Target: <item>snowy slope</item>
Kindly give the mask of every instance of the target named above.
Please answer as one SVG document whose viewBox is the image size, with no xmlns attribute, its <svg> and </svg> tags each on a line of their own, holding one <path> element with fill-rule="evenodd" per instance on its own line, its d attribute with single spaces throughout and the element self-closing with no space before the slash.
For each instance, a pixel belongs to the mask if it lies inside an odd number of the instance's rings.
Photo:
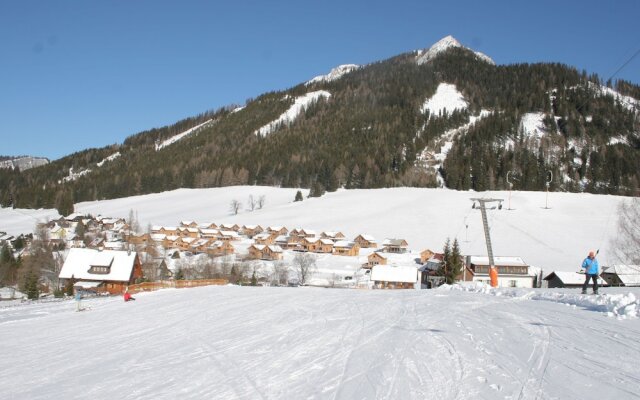
<svg viewBox="0 0 640 400">
<path fill-rule="evenodd" d="M 480 212 L 472 207 L 471 197 L 504 198 L 504 209 L 492 210 L 488 213 L 495 256 L 520 256 L 528 263 L 543 269 L 547 273 L 553 270 L 576 271 L 580 263 L 590 249 L 600 248 L 600 261 L 605 264 L 617 263 L 617 259 L 608 259 L 610 242 L 616 235 L 617 207 L 625 197 L 584 194 L 534 192 L 469 192 L 440 189 L 402 188 L 355 190 L 342 190 L 299 202 L 293 202 L 297 189 L 250 186 L 205 189 L 183 189 L 162 193 L 112 200 L 78 203 L 75 208 L 76 212 L 127 218 L 131 209 L 137 214 L 140 226 L 155 225 L 175 226 L 182 220 L 193 220 L 199 223 L 205 222 L 271 225 L 312 229 L 316 231 L 342 231 L 350 240 L 362 233 L 370 234 L 380 241 L 386 238 L 405 238 L 411 249 L 418 251 L 425 249 L 441 250 L 446 238 L 458 238 L 464 254 L 487 255 Z M 36 222 L 57 216 L 56 210 L 15 210 L 1 208 L 0 213 L 0 230 L 14 235 L 33 231 Z M 266 201 L 263 209 L 249 212 L 246 207 L 237 216 L 230 213 L 230 202 L 235 199 L 245 204 L 251 194 L 255 199 L 264 194 Z"/>
<path fill-rule="evenodd" d="M 421 109 L 422 114 L 428 111 L 432 116 L 438 116 L 446 110 L 449 114 L 456 110 L 463 110 L 467 108 L 468 104 L 463 95 L 457 89 L 455 85 L 446 83 L 440 83 L 434 95 L 430 98 L 426 99 Z"/>
<path fill-rule="evenodd" d="M 305 85 L 309 85 L 314 83 L 325 82 L 331 82 L 341 78 L 343 76 L 361 67 L 355 64 L 345 64 L 332 69 L 329 73 L 325 75 L 317 76 L 305 83 Z"/>
<path fill-rule="evenodd" d="M 608 317 L 614 297 L 627 298 L 627 307 L 637 307 L 638 290 L 588 297 L 564 292 L 485 290 L 467 292 L 455 287 L 429 291 L 370 291 L 306 288 L 260 288 L 226 286 L 162 291 L 138 294 L 135 302 L 124 303 L 120 297 L 82 300 L 88 311 L 75 312 L 74 300 L 34 304 L 5 303 L 0 306 L 0 383 L 3 399 L 51 399 L 321 399 L 636 399 L 640 397 L 640 375 L 638 371 L 640 319 Z M 534 293 L 547 293 L 550 301 L 535 301 Z M 552 300 L 562 296 L 567 300 L 564 305 Z"/>
<path fill-rule="evenodd" d="M 294 104 L 277 119 L 267 124 L 254 132 L 258 136 L 266 136 L 278 129 L 279 126 L 292 123 L 295 119 L 311 105 L 321 98 L 328 98 L 332 95 L 326 91 L 322 90 L 308 93 L 303 96 L 300 96 L 295 99 Z"/>
<path fill-rule="evenodd" d="M 196 132 L 201 128 L 207 126 L 213 122 L 212 118 L 206 121 L 185 131 L 175 135 L 165 140 L 160 143 L 156 144 L 155 148 L 157 152 L 158 151 L 192 134 Z"/>
</svg>

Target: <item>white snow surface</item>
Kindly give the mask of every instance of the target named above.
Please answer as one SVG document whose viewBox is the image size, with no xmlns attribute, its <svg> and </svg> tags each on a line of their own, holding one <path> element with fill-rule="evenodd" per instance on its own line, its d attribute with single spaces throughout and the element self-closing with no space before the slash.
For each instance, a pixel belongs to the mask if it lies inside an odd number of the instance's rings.
<svg viewBox="0 0 640 400">
<path fill-rule="evenodd" d="M 452 48 L 463 48 L 471 51 L 481 60 L 489 63 L 495 65 L 495 62 L 489 57 L 483 53 L 474 51 L 464 46 L 458 41 L 450 35 L 440 40 L 434 44 L 426 51 L 422 50 L 418 51 L 417 54 L 416 62 L 420 65 L 427 63 L 442 53 Z"/>
<path fill-rule="evenodd" d="M 455 109 L 462 110 L 467 108 L 468 104 L 463 95 L 457 89 L 455 85 L 447 83 L 440 83 L 434 95 L 430 98 L 426 99 L 421 109 L 422 114 L 429 110 L 430 115 L 437 116 L 446 111 L 451 114 Z"/>
<path fill-rule="evenodd" d="M 526 113 L 521 117 L 520 128 L 521 133 L 526 137 L 534 137 L 538 139 L 542 138 L 545 134 L 545 129 L 543 121 L 545 114 L 541 112 L 537 112 L 533 113 Z"/>
<path fill-rule="evenodd" d="M 258 224 L 264 227 L 269 226 L 301 227 L 318 231 L 341 231 L 349 241 L 361 234 L 370 234 L 381 242 L 386 238 L 401 238 L 407 240 L 410 249 L 416 251 L 429 249 L 440 252 L 446 239 L 458 239 L 464 255 L 487 255 L 480 210 L 471 208 L 473 197 L 504 198 L 503 210 L 488 210 L 494 256 L 518 256 L 530 265 L 543 269 L 545 275 L 554 270 L 576 272 L 589 250 L 600 249 L 600 265 L 619 264 L 618 260 L 608 258 L 611 241 L 617 234 L 617 206 L 627 198 L 619 196 L 550 192 L 547 197 L 546 192 L 497 191 L 487 192 L 457 191 L 445 189 L 399 188 L 351 190 L 339 190 L 317 198 L 306 198 L 300 202 L 293 202 L 298 189 L 255 186 L 239 186 L 205 189 L 182 189 L 166 192 L 119 199 L 77 203 L 75 212 L 102 216 L 128 218 L 130 211 L 136 213 L 140 225 L 176 226 L 181 220 L 192 220 L 198 223 L 217 223 Z M 59 217 L 56 210 L 35 210 L 0 208 L 0 230 L 16 236 L 22 233 L 33 232 L 36 223 Z M 231 200 L 246 201 L 251 195 L 255 198 L 264 195 L 266 200 L 264 208 L 251 212 L 246 208 L 234 216 L 230 210 Z"/>
<path fill-rule="evenodd" d="M 206 121 L 187 130 L 171 137 L 156 145 L 155 147 L 156 151 L 158 151 L 165 147 L 171 145 L 187 136 L 196 132 L 201 128 L 213 122 L 214 121 L 210 119 Z"/>
<path fill-rule="evenodd" d="M 321 98 L 328 98 L 332 95 L 326 91 L 320 90 L 305 94 L 304 96 L 300 96 L 295 99 L 294 104 L 277 119 L 267 124 L 254 132 L 256 135 L 264 137 L 278 129 L 282 125 L 286 125 L 291 123 L 303 112 L 311 105 L 313 104 Z"/>
<path fill-rule="evenodd" d="M 640 398 L 640 373 L 637 368 L 640 357 L 640 320 L 631 315 L 638 312 L 639 291 L 609 289 L 599 296 L 578 295 L 576 290 L 525 290 L 491 289 L 481 286 L 448 286 L 435 290 L 348 290 L 301 287 L 295 288 L 214 286 L 190 289 L 172 289 L 136 294 L 136 301 L 125 303 L 121 297 L 88 298 L 80 302 L 85 311 L 77 312 L 74 300 L 29 303 L 14 301 L 0 303 L 0 386 L 5 399 L 294 399 L 632 399 Z"/>
<path fill-rule="evenodd" d="M 309 85 L 314 83 L 325 82 L 331 82 L 341 78 L 343 76 L 361 67 L 355 64 L 345 64 L 332 69 L 329 73 L 325 75 L 317 76 L 305 83 L 305 85 Z"/>
<path fill-rule="evenodd" d="M 121 156 L 121 152 L 117 152 L 109 156 L 97 163 L 97 166 L 100 167 L 106 163 L 114 160 Z"/>
</svg>

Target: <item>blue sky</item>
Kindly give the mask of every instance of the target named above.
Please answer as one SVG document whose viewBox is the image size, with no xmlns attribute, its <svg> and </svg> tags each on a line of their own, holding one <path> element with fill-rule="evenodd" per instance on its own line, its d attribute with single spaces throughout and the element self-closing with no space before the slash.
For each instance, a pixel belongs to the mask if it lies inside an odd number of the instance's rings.
<svg viewBox="0 0 640 400">
<path fill-rule="evenodd" d="M 0 155 L 35 155 L 55 159 L 88 148 L 120 143 L 127 137 L 144 130 L 171 124 L 181 119 L 230 104 L 240 104 L 267 91 L 287 89 L 344 63 L 366 64 L 417 49 L 426 48 L 446 35 L 452 35 L 465 45 L 492 57 L 499 64 L 527 62 L 562 62 L 608 78 L 640 49 L 640 2 L 635 0 L 587 1 L 385 1 L 335 0 L 313 1 L 260 1 L 236 0 L 232 2 L 139 0 L 133 1 L 8 0 L 0 4 Z M 640 83 L 640 54 L 614 77 Z"/>
</svg>

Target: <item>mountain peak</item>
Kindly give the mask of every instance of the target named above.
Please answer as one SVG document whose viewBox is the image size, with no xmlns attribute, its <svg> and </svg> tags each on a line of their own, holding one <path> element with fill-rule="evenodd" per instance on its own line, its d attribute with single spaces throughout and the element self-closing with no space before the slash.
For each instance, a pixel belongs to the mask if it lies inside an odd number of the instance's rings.
<svg viewBox="0 0 640 400">
<path fill-rule="evenodd" d="M 495 62 L 489 57 L 482 53 L 473 50 L 463 45 L 451 35 L 448 35 L 434 44 L 426 51 L 420 50 L 416 59 L 416 62 L 420 65 L 427 63 L 442 53 L 447 51 L 452 48 L 462 48 L 471 51 L 481 60 L 495 65 Z"/>
</svg>

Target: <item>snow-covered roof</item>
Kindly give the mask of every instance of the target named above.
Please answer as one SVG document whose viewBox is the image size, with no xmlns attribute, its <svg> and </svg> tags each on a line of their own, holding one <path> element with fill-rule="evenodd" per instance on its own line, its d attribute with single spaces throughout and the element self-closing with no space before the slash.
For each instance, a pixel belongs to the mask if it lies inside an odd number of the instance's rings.
<svg viewBox="0 0 640 400">
<path fill-rule="evenodd" d="M 495 256 L 494 259 L 495 266 L 529 266 L 522 259 L 521 257 L 509 256 Z M 489 265 L 489 256 L 470 256 L 469 259 L 471 264 L 478 265 Z"/>
<path fill-rule="evenodd" d="M 565 284 L 571 284 L 576 285 L 583 284 L 585 280 L 585 275 L 576 272 L 558 271 L 554 271 L 547 276 L 543 279 L 548 280 L 554 274 Z"/>
<path fill-rule="evenodd" d="M 86 280 L 103 281 L 107 280 L 112 281 L 129 281 L 135 263 L 136 253 L 132 252 L 111 250 L 106 250 L 100 251 L 92 249 L 82 248 L 70 248 L 68 255 L 58 277 L 68 279 L 72 278 Z M 89 270 L 93 266 L 110 266 L 108 274 L 90 273 Z"/>
<path fill-rule="evenodd" d="M 404 266 L 382 265 L 375 265 L 372 269 L 371 276 L 371 280 L 375 281 L 398 282 L 405 282 L 412 283 L 417 281 L 417 268 L 412 266 Z"/>
<path fill-rule="evenodd" d="M 602 269 L 604 273 L 611 273 L 616 274 L 625 286 L 640 286 L 640 265 L 612 265 Z"/>
</svg>

